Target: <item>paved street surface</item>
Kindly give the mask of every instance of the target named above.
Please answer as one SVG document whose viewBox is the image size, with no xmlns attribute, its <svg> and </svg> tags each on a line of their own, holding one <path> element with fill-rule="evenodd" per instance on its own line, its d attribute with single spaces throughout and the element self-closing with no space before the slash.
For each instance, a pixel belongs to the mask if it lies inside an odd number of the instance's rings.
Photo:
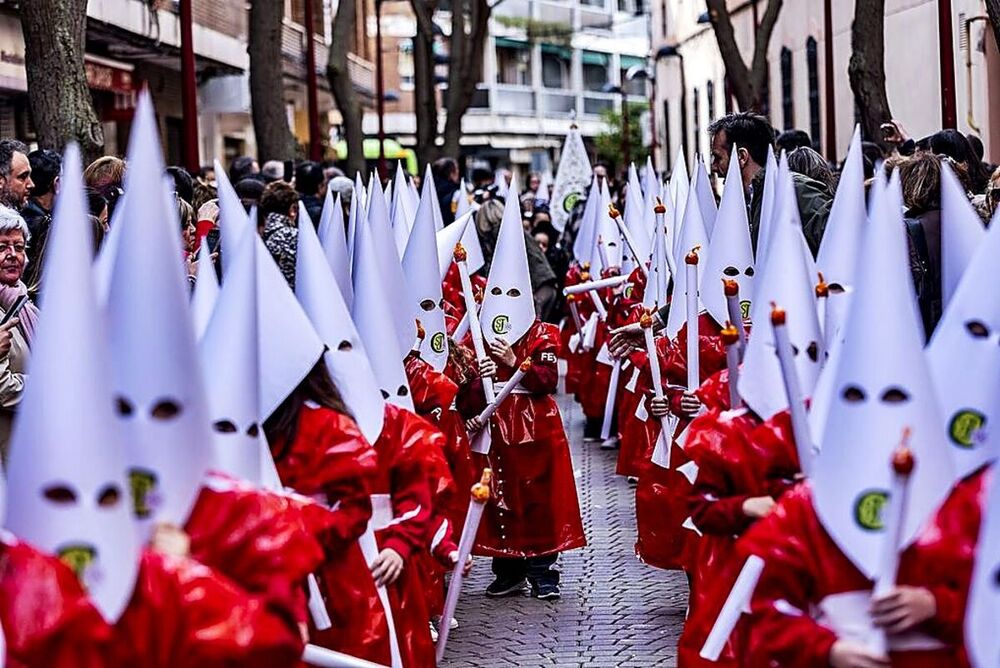
<svg viewBox="0 0 1000 668">
<path fill-rule="evenodd" d="M 634 556 L 635 528 L 633 490 L 613 472 L 617 452 L 603 452 L 594 444 L 582 445 L 583 416 L 578 406 L 566 395 L 558 398 L 570 439 L 588 547 L 561 555 L 562 601 L 548 603 L 525 596 L 493 600 L 481 594 L 491 579 L 488 559 L 479 559 L 465 585 L 456 615 L 461 625 L 450 636 L 444 668 L 519 666 L 602 667 L 676 666 L 676 644 L 682 625 L 686 602 L 686 583 L 681 573 L 661 571 L 641 564 Z"/>
</svg>

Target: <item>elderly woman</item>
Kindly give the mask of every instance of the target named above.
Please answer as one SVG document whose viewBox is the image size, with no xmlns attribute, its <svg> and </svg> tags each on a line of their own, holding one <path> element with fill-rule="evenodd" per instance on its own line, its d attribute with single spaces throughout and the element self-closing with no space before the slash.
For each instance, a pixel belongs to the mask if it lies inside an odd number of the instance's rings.
<svg viewBox="0 0 1000 668">
<path fill-rule="evenodd" d="M 21 297 L 27 297 L 28 292 L 22 278 L 26 265 L 26 249 L 29 238 L 28 226 L 18 213 L 5 207 L 0 207 L 0 312 L 0 321 L 6 320 L 0 327 L 0 453 L 6 460 L 7 450 L 14 410 L 20 400 L 26 377 L 26 370 L 38 311 L 31 301 L 26 301 L 14 317 L 7 319 L 6 314 L 19 303 Z"/>
</svg>

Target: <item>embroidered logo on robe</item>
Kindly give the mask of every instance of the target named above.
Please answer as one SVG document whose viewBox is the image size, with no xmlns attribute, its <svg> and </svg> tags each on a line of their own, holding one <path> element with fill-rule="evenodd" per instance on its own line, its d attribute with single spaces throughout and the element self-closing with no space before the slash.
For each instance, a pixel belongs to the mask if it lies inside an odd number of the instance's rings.
<svg viewBox="0 0 1000 668">
<path fill-rule="evenodd" d="M 85 575 L 89 566 L 95 561 L 97 553 L 96 549 L 93 545 L 85 544 L 70 544 L 58 550 L 57 554 L 58 558 L 70 568 L 81 582 L 85 582 Z"/>
<path fill-rule="evenodd" d="M 567 214 L 571 213 L 574 207 L 581 197 L 581 193 L 575 192 L 570 192 L 562 199 L 562 208 Z"/>
<path fill-rule="evenodd" d="M 491 326 L 493 332 L 498 335 L 502 335 L 507 334 L 510 330 L 510 318 L 506 315 L 498 315 L 493 320 Z"/>
<path fill-rule="evenodd" d="M 741 314 L 744 320 L 748 320 L 750 318 L 751 306 L 751 301 L 747 300 L 743 300 L 740 302 Z"/>
<path fill-rule="evenodd" d="M 431 343 L 430 341 L 431 348 L 434 352 L 440 354 L 445 351 L 445 336 L 443 332 L 436 332 L 431 338 Z"/>
<path fill-rule="evenodd" d="M 158 485 L 158 478 L 154 472 L 143 469 L 133 469 L 128 472 L 134 507 L 135 516 L 140 519 L 145 519 L 150 517 L 160 504 L 160 496 L 157 491 Z"/>
<path fill-rule="evenodd" d="M 861 528 L 871 531 L 880 531 L 884 525 L 882 515 L 882 510 L 888 499 L 888 494 L 881 490 L 869 490 L 861 494 L 856 501 L 854 511 L 855 520 Z"/>
</svg>

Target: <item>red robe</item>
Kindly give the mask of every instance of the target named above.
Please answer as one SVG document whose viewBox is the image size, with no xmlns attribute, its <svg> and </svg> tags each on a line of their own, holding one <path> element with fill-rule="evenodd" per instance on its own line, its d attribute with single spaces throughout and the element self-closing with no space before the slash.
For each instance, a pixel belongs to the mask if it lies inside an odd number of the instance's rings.
<svg viewBox="0 0 1000 668">
<path fill-rule="evenodd" d="M 305 578 L 322 562 L 322 550 L 306 525 L 300 510 L 284 495 L 257 488 L 223 474 L 209 473 L 184 528 L 190 539 L 190 552 L 193 559 L 226 577 L 249 594 L 260 598 L 271 613 L 284 623 L 291 638 L 298 638 L 301 644 L 301 627 L 307 620 Z"/>
<path fill-rule="evenodd" d="M 773 513 L 750 529 L 737 545 L 742 556 L 753 554 L 763 557 L 766 565 L 753 596 L 747 666 L 818 666 L 827 664 L 830 650 L 837 638 L 833 630 L 817 622 L 811 615 L 826 597 L 847 592 L 870 591 L 872 584 L 836 545 L 816 516 L 807 482 L 786 493 Z M 916 631 L 945 644 L 943 648 L 889 653 L 893 666 L 916 668 L 966 665 L 963 648 L 963 622 L 984 498 L 987 473 L 979 471 L 958 484 L 914 542 L 901 555 L 897 583 L 928 588 L 936 599 L 936 616 L 916 627 Z"/>
<path fill-rule="evenodd" d="M 43 553 L 3 532 L 0 536 L 0 618 L 6 643 L 6 667 L 11 668 L 99 668 L 105 665 L 104 656 L 111 638 L 111 630 L 87 597 L 74 573 L 58 559 Z"/>
<path fill-rule="evenodd" d="M 683 449 L 675 443 L 671 450 L 671 469 L 661 468 L 648 459 L 644 462 L 636 492 L 637 539 L 636 554 L 646 563 L 665 569 L 687 569 L 690 565 L 698 534 L 682 525 L 689 518 L 688 501 L 692 483 L 679 469 L 690 461 Z M 674 340 L 663 344 L 657 343 L 658 353 L 662 350 L 661 366 L 663 370 L 662 379 L 667 386 L 665 393 L 673 412 L 679 412 L 679 400 L 687 383 L 686 344 L 687 327 L 685 323 Z M 725 364 L 725 351 L 719 335 L 720 329 L 706 313 L 699 317 L 700 378 L 703 382 L 720 370 Z M 660 424 L 651 418 L 650 442 L 648 449 L 651 454 L 659 434 Z M 674 435 L 674 439 L 687 428 L 688 420 L 681 420 Z"/>
<path fill-rule="evenodd" d="M 573 350 L 569 345 L 569 340 L 572 335 L 578 333 L 568 302 L 564 309 L 568 324 L 562 329 L 560 354 L 567 362 L 567 372 L 565 378 L 565 389 L 567 393 L 572 394 L 580 401 L 581 381 L 586 378 L 591 369 L 592 359 L 588 352 L 581 349 Z M 577 308 L 581 321 L 581 325 L 586 322 L 595 310 L 594 304 L 587 295 L 577 295 Z M 583 282 L 581 277 L 583 270 L 579 264 L 573 264 L 566 275 L 564 285 L 568 287 Z"/>
<path fill-rule="evenodd" d="M 427 443 L 440 434 L 434 427 L 412 412 L 387 403 L 383 429 L 374 446 L 378 455 L 378 468 L 370 491 L 381 499 L 377 504 L 373 498 L 373 524 L 376 529 L 375 536 L 380 550 L 393 549 L 403 558 L 405 565 L 400 578 L 387 588 L 403 664 L 407 668 L 433 667 L 436 663 L 428 624 L 430 615 L 413 555 L 427 549 L 432 506 L 427 467 Z"/>
<path fill-rule="evenodd" d="M 277 439 L 271 446 L 279 473 L 284 484 L 332 509 L 319 520 L 317 535 L 323 549 L 323 563 L 315 573 L 333 626 L 321 632 L 311 625 L 310 632 L 311 642 L 352 656 L 387 665 L 391 661 L 388 626 L 385 613 L 357 538 L 365 532 L 372 513 L 368 486 L 378 467 L 375 449 L 365 439 L 352 418 L 308 402 L 300 411 L 295 441 L 289 444 Z"/>
<path fill-rule="evenodd" d="M 613 288 L 605 288 L 596 292 L 607 310 L 607 319 L 598 322 L 595 340 L 592 348 L 582 353 L 588 357 L 581 365 L 585 375 L 578 380 L 577 393 L 584 415 L 590 419 L 601 419 L 604 415 L 612 372 L 612 365 L 598 360 L 599 354 L 610 338 L 610 329 L 618 325 L 620 318 L 615 307 L 618 295 Z M 588 294 L 581 294 L 580 299 L 591 304 L 591 312 L 595 309 L 592 299 Z M 616 269 L 602 273 L 601 279 L 617 275 Z"/>
<path fill-rule="evenodd" d="M 755 521 L 743 514 L 742 505 L 748 498 L 766 496 L 777 499 L 790 487 L 799 467 L 788 414 L 784 411 L 765 423 L 749 410 L 723 411 L 713 409 L 692 421 L 685 447 L 686 453 L 699 468 L 689 501 L 692 520 L 703 534 L 698 542 L 690 574 L 689 612 L 679 643 L 678 666 L 737 665 L 745 649 L 745 624 L 737 627 L 717 664 L 703 660 L 698 655 L 742 567 L 735 549 L 736 539 Z M 728 402 L 728 382 L 716 384 L 724 391 Z M 701 389 L 713 385 L 709 380 Z"/>
<path fill-rule="evenodd" d="M 113 636 L 107 665 L 123 668 L 189 668 L 255 665 L 279 667 L 298 665 L 302 650 L 302 638 L 290 639 L 284 626 L 269 613 L 259 598 L 249 597 L 235 585 L 207 567 L 189 559 L 167 556 L 146 549 L 141 556 L 139 571 L 130 603 L 113 628 Z"/>
<path fill-rule="evenodd" d="M 474 455 L 478 469 L 489 466 L 494 474 L 491 502 L 487 504 L 477 537 L 475 554 L 494 557 L 528 557 L 545 555 L 582 547 L 586 544 L 579 508 L 569 448 L 559 410 L 553 397 L 558 381 L 557 356 L 559 341 L 556 326 L 537 321 L 512 347 L 518 363 L 530 357 L 532 365 L 521 381 L 522 393 L 513 393 L 498 408 L 491 421 L 492 446 L 488 456 Z M 486 406 L 481 383 L 477 378 L 460 396 L 459 408 L 464 416 L 472 417 Z M 513 369 L 502 367 L 497 371 L 497 380 L 504 383 L 513 373 Z"/>
</svg>

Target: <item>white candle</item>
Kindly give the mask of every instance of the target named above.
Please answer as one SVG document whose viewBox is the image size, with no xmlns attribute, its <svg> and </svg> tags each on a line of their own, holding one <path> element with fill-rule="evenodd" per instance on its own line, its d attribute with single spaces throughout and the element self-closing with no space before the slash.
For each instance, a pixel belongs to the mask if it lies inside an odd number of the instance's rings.
<svg viewBox="0 0 1000 668">
<path fill-rule="evenodd" d="M 698 262 L 697 247 L 685 257 L 686 269 L 686 309 L 687 331 L 686 359 L 687 371 L 687 392 L 695 392 L 700 385 L 699 348 L 699 326 L 698 273 Z"/>
<path fill-rule="evenodd" d="M 701 658 L 714 662 L 718 659 L 741 616 L 748 607 L 754 591 L 762 573 L 765 563 L 761 558 L 752 554 L 745 563 L 724 604 L 699 654 Z"/>
<path fill-rule="evenodd" d="M 808 423 L 805 398 L 802 393 L 801 386 L 794 359 L 794 355 L 787 329 L 785 311 L 772 304 L 771 320 L 777 354 L 789 407 L 793 433 L 800 462 L 801 471 L 808 475 L 816 450 Z"/>
<path fill-rule="evenodd" d="M 473 345 L 477 360 L 481 366 L 487 358 L 482 332 L 470 277 L 466 261 L 467 257 L 466 252 L 461 244 L 457 244 L 454 253 L 454 259 L 458 266 L 466 309 L 466 313 L 469 318 L 470 331 L 472 335 Z M 492 402 L 495 397 L 492 377 L 482 375 L 482 384 L 487 401 Z"/>
</svg>

